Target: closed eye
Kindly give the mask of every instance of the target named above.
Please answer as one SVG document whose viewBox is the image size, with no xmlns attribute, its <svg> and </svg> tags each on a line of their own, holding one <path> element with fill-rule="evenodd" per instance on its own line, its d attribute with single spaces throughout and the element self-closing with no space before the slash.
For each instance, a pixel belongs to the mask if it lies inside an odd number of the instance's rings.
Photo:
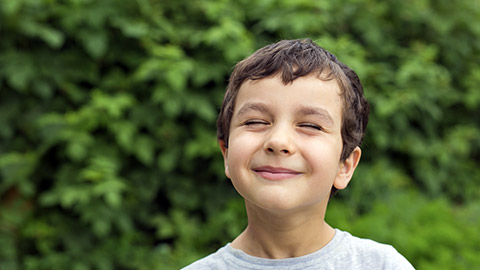
<svg viewBox="0 0 480 270">
<path fill-rule="evenodd" d="M 297 125 L 300 127 L 313 129 L 321 131 L 324 129 L 320 126 L 312 123 L 304 123 Z"/>
<path fill-rule="evenodd" d="M 248 120 L 244 122 L 244 125 L 248 126 L 257 125 L 268 125 L 268 122 L 260 120 Z"/>
</svg>

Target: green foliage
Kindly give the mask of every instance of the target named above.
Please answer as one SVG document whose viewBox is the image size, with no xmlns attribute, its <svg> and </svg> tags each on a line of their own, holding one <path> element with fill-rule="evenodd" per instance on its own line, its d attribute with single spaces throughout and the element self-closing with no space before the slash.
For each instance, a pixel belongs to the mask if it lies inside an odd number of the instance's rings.
<svg viewBox="0 0 480 270">
<path fill-rule="evenodd" d="M 404 1 L 352 0 L 346 1 L 228 0 L 180 1 L 143 0 L 130 1 L 108 0 L 14 0 L 0 2 L 0 221 L 0 269 L 177 269 L 213 251 L 240 233 L 246 223 L 242 202 L 224 176 L 221 155 L 216 144 L 215 119 L 232 65 L 263 45 L 285 38 L 311 37 L 356 70 L 361 77 L 372 111 L 361 164 L 349 188 L 335 198 L 327 217 L 332 224 L 355 234 L 393 244 L 419 269 L 472 269 L 480 267 L 479 251 L 480 141 L 480 90 L 480 5 L 474 1 Z"/>
<path fill-rule="evenodd" d="M 331 203 L 328 218 L 332 225 L 348 231 L 357 236 L 370 238 L 385 243 L 393 244 L 399 251 L 413 262 L 418 269 L 476 269 L 480 262 L 477 254 L 480 247 L 478 225 L 480 221 L 480 216 L 478 211 L 480 204 L 478 200 L 469 204 L 466 208 L 455 208 L 449 205 L 448 201 L 442 198 L 430 200 L 416 192 L 400 192 L 384 200 L 380 203 L 376 203 L 368 213 L 358 214 L 347 202 L 335 201 Z"/>
</svg>

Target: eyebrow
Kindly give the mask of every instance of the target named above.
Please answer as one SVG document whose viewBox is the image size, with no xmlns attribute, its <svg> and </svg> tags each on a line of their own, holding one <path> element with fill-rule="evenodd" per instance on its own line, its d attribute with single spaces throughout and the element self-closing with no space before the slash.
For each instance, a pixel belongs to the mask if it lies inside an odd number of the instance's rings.
<svg viewBox="0 0 480 270">
<path fill-rule="evenodd" d="M 270 111 L 266 105 L 262 103 L 254 102 L 249 102 L 245 104 L 239 109 L 237 115 L 240 116 L 250 111 L 258 111 L 264 113 L 269 113 Z"/>
<path fill-rule="evenodd" d="M 317 107 L 305 106 L 301 106 L 297 111 L 298 114 L 306 116 L 312 115 L 320 118 L 326 121 L 327 121 L 328 124 L 334 124 L 333 118 L 331 116 L 328 111 L 322 108 Z"/>
<path fill-rule="evenodd" d="M 297 114 L 305 116 L 313 116 L 318 117 L 324 120 L 329 124 L 333 125 L 334 123 L 333 119 L 327 110 L 322 108 L 310 106 L 301 106 L 296 110 Z M 237 117 L 243 115 L 251 111 L 256 111 L 264 113 L 270 113 L 269 107 L 262 103 L 256 102 L 248 102 L 241 107 L 237 113 Z"/>
</svg>

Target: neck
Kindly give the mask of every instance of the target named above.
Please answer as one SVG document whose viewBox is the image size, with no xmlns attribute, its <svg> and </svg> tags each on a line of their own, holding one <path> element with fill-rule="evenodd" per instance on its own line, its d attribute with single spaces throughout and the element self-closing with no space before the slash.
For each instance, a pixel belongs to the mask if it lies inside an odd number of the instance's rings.
<svg viewBox="0 0 480 270">
<path fill-rule="evenodd" d="M 324 220 L 326 207 L 322 209 L 311 209 L 304 211 L 293 213 L 273 213 L 253 207 L 246 203 L 247 214 L 249 222 L 247 227 L 232 243 L 232 247 L 242 250 L 250 255 L 263 258 L 278 259 L 303 256 L 314 252 L 326 245 L 333 237 L 335 233 L 333 229 Z"/>
</svg>

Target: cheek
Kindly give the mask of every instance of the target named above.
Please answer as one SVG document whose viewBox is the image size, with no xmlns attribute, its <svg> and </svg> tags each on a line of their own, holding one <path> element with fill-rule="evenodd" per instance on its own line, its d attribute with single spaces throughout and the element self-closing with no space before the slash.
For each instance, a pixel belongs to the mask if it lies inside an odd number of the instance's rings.
<svg viewBox="0 0 480 270">
<path fill-rule="evenodd" d="M 242 168 L 248 168 L 253 157 L 258 149 L 259 143 L 247 136 L 237 136 L 231 138 L 226 163 L 226 167 L 228 167 L 229 177 L 235 177 L 239 172 Z"/>
<path fill-rule="evenodd" d="M 303 144 L 303 155 L 309 165 L 312 172 L 320 172 L 324 173 L 328 171 L 333 171 L 333 168 L 337 168 L 340 159 L 341 151 L 341 145 L 338 141 L 337 143 L 331 142 L 321 142 L 323 143 L 315 142 Z"/>
<path fill-rule="evenodd" d="M 235 134 L 235 136 L 231 137 L 230 142 L 229 149 L 230 147 L 230 153 L 234 155 L 231 155 L 237 157 L 242 157 L 246 155 L 250 154 L 257 149 L 260 144 L 261 138 L 258 137 L 253 134 Z"/>
<path fill-rule="evenodd" d="M 227 161 L 230 168 L 235 168 L 236 166 L 235 165 L 245 164 L 249 160 L 250 152 L 251 152 L 249 148 L 248 147 L 244 147 L 243 144 L 240 143 L 230 144 L 230 148 L 229 150 L 230 154 Z"/>
</svg>

